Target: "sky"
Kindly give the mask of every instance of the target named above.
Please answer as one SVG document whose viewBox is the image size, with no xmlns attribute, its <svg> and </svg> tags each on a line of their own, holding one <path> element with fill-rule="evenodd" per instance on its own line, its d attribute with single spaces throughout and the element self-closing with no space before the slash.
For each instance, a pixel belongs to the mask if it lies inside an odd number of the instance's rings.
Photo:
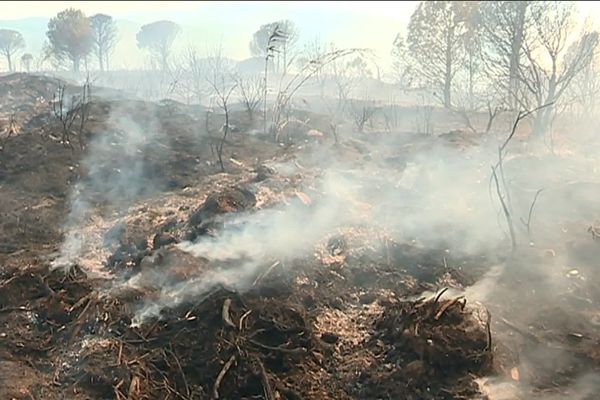
<svg viewBox="0 0 600 400">
<path fill-rule="evenodd" d="M 383 64 L 390 62 L 393 40 L 398 32 L 404 32 L 410 17 L 419 2 L 413 1 L 345 1 L 312 1 L 278 1 L 243 2 L 239 1 L 135 1 L 2 1 L 0 20 L 11 20 L 35 17 L 50 18 L 68 7 L 80 8 L 88 16 L 97 13 L 105 13 L 117 19 L 131 22 L 130 29 L 122 32 L 121 43 L 116 53 L 117 66 L 128 67 L 138 63 L 133 59 L 141 59 L 143 53 L 135 46 L 135 33 L 140 25 L 162 19 L 169 19 L 184 27 L 177 43 L 180 51 L 193 44 L 200 49 L 212 47 L 217 43 L 221 44 L 225 56 L 240 60 L 250 56 L 248 45 L 253 34 L 260 25 L 280 19 L 290 19 L 298 26 L 301 41 L 308 42 L 318 37 L 324 43 L 334 42 L 338 48 L 360 47 L 373 49 Z M 600 28 L 600 2 L 577 2 L 584 18 L 588 17 Z M 44 39 L 43 34 L 37 34 L 30 40 L 33 53 L 39 49 Z"/>
<path fill-rule="evenodd" d="M 71 7 L 80 9 L 88 16 L 97 13 L 105 13 L 115 18 L 143 24 L 162 19 L 169 19 L 184 26 L 179 43 L 192 42 L 200 47 L 221 41 L 225 55 L 237 59 L 250 57 L 248 45 L 253 33 L 260 25 L 280 19 L 290 19 L 296 24 L 304 41 L 310 41 L 317 37 L 326 43 L 333 42 L 339 47 L 366 47 L 374 50 L 383 57 L 388 57 L 396 34 L 406 25 L 411 14 L 418 2 L 335 2 L 331 1 L 311 2 L 252 2 L 152 1 L 140 2 L 118 1 L 55 1 L 2 1 L 0 20 L 9 20 L 36 17 L 50 18 L 66 8 Z M 135 38 L 126 37 L 126 41 L 134 44 Z"/>
</svg>

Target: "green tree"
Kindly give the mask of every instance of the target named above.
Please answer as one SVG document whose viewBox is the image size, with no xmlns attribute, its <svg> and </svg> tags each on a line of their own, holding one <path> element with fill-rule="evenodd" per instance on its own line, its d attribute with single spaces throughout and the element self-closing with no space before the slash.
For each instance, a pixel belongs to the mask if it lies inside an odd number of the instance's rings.
<svg viewBox="0 0 600 400">
<path fill-rule="evenodd" d="M 30 53 L 26 53 L 21 56 L 21 62 L 25 69 L 28 74 L 31 70 L 31 65 L 33 61 L 33 57 Z"/>
<path fill-rule="evenodd" d="M 172 45 L 180 30 L 179 26 L 173 22 L 165 20 L 161 20 L 142 26 L 136 37 L 138 47 L 142 49 L 149 49 L 160 62 L 162 70 L 166 72 L 169 68 L 168 61 Z"/>
<path fill-rule="evenodd" d="M 70 8 L 59 13 L 49 21 L 48 26 L 47 36 L 49 40 L 49 50 L 53 56 L 59 60 L 69 59 L 72 63 L 73 71 L 78 72 L 80 67 L 81 60 L 87 56 L 93 49 L 94 36 L 90 21 L 81 10 Z"/>
<path fill-rule="evenodd" d="M 4 29 L 0 29 L 0 51 L 6 58 L 8 66 L 8 69 L 11 73 L 14 69 L 12 58 L 16 52 L 24 48 L 25 46 L 25 42 L 20 32 L 13 30 Z"/>
<path fill-rule="evenodd" d="M 421 2 L 411 17 L 408 28 L 407 44 L 410 54 L 416 65 L 414 70 L 426 84 L 439 88 L 442 92 L 442 101 L 445 107 L 452 107 L 452 83 L 463 61 L 465 54 L 463 43 L 463 36 L 467 30 L 468 20 L 464 14 L 465 10 L 464 2 L 452 1 L 428 1 Z"/>
<path fill-rule="evenodd" d="M 117 30 L 115 22 L 111 16 L 103 14 L 96 14 L 90 17 L 90 21 L 94 34 L 94 50 L 99 63 L 100 70 L 104 71 L 109 69 L 109 57 L 112 52 L 113 51 L 117 41 Z"/>
<path fill-rule="evenodd" d="M 497 86 L 506 94 L 507 102 L 512 109 L 517 109 L 519 105 L 520 80 L 519 75 L 525 60 L 524 45 L 533 31 L 531 27 L 532 21 L 528 12 L 531 2 L 527 1 L 490 1 L 481 3 L 480 9 L 481 23 L 481 40 L 489 77 L 496 81 Z"/>
</svg>

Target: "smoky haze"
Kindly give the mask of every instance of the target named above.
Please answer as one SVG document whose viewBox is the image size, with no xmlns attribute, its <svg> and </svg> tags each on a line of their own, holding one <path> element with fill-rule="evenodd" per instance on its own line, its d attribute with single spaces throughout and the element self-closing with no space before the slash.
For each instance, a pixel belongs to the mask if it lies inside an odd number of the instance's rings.
<svg viewBox="0 0 600 400">
<path fill-rule="evenodd" d="M 491 399 L 523 398 L 546 387 L 557 376 L 565 379 L 557 386 L 573 398 L 587 399 L 598 391 L 600 365 L 591 357 L 580 362 L 588 346 L 594 347 L 600 316 L 597 268 L 600 184 L 599 153 L 600 35 L 594 12 L 585 19 L 585 6 L 572 2 L 432 2 L 396 3 L 312 4 L 290 5 L 264 3 L 160 5 L 164 12 L 145 12 L 136 19 L 118 5 L 73 4 L 45 19 L 0 21 L 0 49 L 7 73 L 35 74 L 70 83 L 64 113 L 53 108 L 51 117 L 62 134 L 61 144 L 78 148 L 80 178 L 69 188 L 68 211 L 62 225 L 63 241 L 51 265 L 69 272 L 75 267 L 106 278 L 97 290 L 115 297 L 129 289 L 153 290 L 153 297 L 131 302 L 130 328 L 140 328 L 185 304 L 199 302 L 224 286 L 233 292 L 247 293 L 270 266 L 291 276 L 302 260 L 318 260 L 331 237 L 355 235 L 354 251 L 388 259 L 400 271 L 402 258 L 390 255 L 389 243 L 428 253 L 439 268 L 456 269 L 469 278 L 452 283 L 450 292 L 484 304 L 494 318 L 494 343 L 517 357 L 499 373 L 491 373 L 480 383 Z M 211 194 L 224 192 L 233 182 L 257 195 L 269 193 L 269 202 L 241 210 L 227 210 L 209 221 L 216 229 L 192 226 L 193 213 Z M 125 236 L 133 218 L 156 229 L 133 238 Z M 136 253 L 125 274 L 115 272 L 119 253 Z M 431 296 L 444 285 L 438 280 L 419 287 L 423 295 Z M 92 86 L 92 99 L 78 98 L 83 82 Z M 166 265 L 182 269 L 185 278 L 168 276 Z M 565 345 L 566 337 L 579 340 L 576 351 Z M 514 336 L 535 342 L 523 346 Z M 416 260 L 419 269 L 434 267 Z M 157 244 L 164 233 L 169 245 Z M 352 260 L 360 266 L 367 256 Z"/>
</svg>

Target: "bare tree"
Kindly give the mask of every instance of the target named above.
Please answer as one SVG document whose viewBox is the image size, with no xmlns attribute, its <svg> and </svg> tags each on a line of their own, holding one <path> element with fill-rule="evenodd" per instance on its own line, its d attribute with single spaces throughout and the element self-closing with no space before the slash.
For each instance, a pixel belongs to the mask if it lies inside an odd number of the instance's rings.
<svg viewBox="0 0 600 400">
<path fill-rule="evenodd" d="M 91 96 L 91 83 L 88 76 L 82 88 L 81 96 L 74 95 L 66 99 L 66 85 L 63 83 L 59 83 L 57 91 L 53 96 L 52 107 L 54 117 L 61 123 L 62 129 L 62 137 L 61 142 L 72 150 L 71 135 L 75 133 L 78 137 L 80 148 L 83 148 L 85 144 L 83 138 L 85 126 L 89 116 L 89 111 Z M 74 124 L 77 119 L 79 119 L 78 127 Z"/>
<path fill-rule="evenodd" d="M 358 54 L 364 54 L 368 51 L 364 49 L 350 48 L 352 49 L 343 49 L 325 53 L 318 58 L 310 61 L 303 67 L 299 73 L 291 78 L 279 91 L 273 108 L 272 123 L 272 132 L 276 141 L 278 141 L 282 126 L 286 126 L 286 122 L 283 118 L 284 114 L 288 111 L 288 107 L 293 97 L 299 89 L 303 86 L 320 71 L 331 63 L 340 58 Z"/>
<path fill-rule="evenodd" d="M 9 116 L 8 122 L 6 126 L 0 134 L 0 152 L 6 150 L 6 144 L 11 136 L 16 135 L 20 133 L 20 126 L 17 122 L 15 113 L 14 113 Z"/>
<path fill-rule="evenodd" d="M 239 89 L 240 99 L 248 115 L 250 122 L 252 122 L 254 118 L 254 114 L 262 102 L 262 97 L 264 93 L 264 87 L 263 89 L 264 80 L 259 76 L 246 76 L 238 75 L 234 78 Z"/>
<path fill-rule="evenodd" d="M 346 106 L 349 100 L 350 94 L 360 83 L 370 76 L 370 72 L 362 55 L 358 55 L 350 60 L 342 59 L 338 59 L 330 63 L 327 69 L 330 73 L 331 79 L 335 86 L 337 97 L 337 112 L 342 113 L 346 110 Z M 331 51 L 336 51 L 334 46 Z"/>
<path fill-rule="evenodd" d="M 354 100 L 350 102 L 350 114 L 352 117 L 358 132 L 360 133 L 364 133 L 364 129 L 366 124 L 371 122 L 374 115 L 376 111 L 376 107 L 374 106 L 372 102 L 366 94 L 362 100 Z"/>
<path fill-rule="evenodd" d="M 113 52 L 117 42 L 117 27 L 112 17 L 104 14 L 95 14 L 89 18 L 94 34 L 94 48 L 99 65 L 101 71 L 109 70 L 109 62 L 110 54 Z"/>
<path fill-rule="evenodd" d="M 231 129 L 230 120 L 230 98 L 237 85 L 232 79 L 228 79 L 231 75 L 227 64 L 222 55 L 222 50 L 220 46 L 212 51 L 212 55 L 209 58 L 209 73 L 206 80 L 212 90 L 214 96 L 213 98 L 217 107 L 223 111 L 225 120 L 223 125 L 220 130 L 222 135 L 216 149 L 218 161 L 220 166 L 221 172 L 225 172 L 223 160 L 223 151 L 227 136 Z M 208 123 L 208 114 L 207 116 L 207 125 Z"/>
<path fill-rule="evenodd" d="M 434 133 L 433 118 L 433 112 L 434 108 L 427 99 L 425 95 L 422 92 L 419 97 L 419 103 L 416 107 L 416 129 L 418 133 L 432 134 Z"/>
<path fill-rule="evenodd" d="M 206 78 L 208 71 L 206 59 L 202 59 L 196 48 L 190 46 L 185 54 L 184 69 L 186 70 L 187 78 L 187 88 L 192 94 L 198 104 L 202 104 L 203 98 L 208 94 L 209 89 L 206 83 Z"/>
<path fill-rule="evenodd" d="M 265 133 L 267 130 L 267 107 L 268 85 L 268 69 L 269 61 L 274 58 L 276 54 L 280 51 L 281 43 L 287 39 L 284 31 L 280 29 L 277 23 L 272 29 L 268 37 L 264 50 L 265 61 L 264 80 L 264 108 L 263 112 L 264 122 L 264 127 Z"/>
<path fill-rule="evenodd" d="M 600 60 L 596 59 L 583 69 L 581 73 L 574 78 L 571 85 L 565 94 L 566 99 L 562 102 L 567 104 L 575 116 L 577 120 L 581 120 L 582 117 L 586 117 L 589 121 L 598 116 L 598 98 L 600 95 Z"/>
<path fill-rule="evenodd" d="M 535 105 L 538 109 L 535 118 L 533 132 L 535 137 L 540 137 L 547 132 L 548 127 L 555 109 L 554 105 L 559 101 L 575 77 L 585 69 L 592 61 L 599 42 L 599 32 L 590 32 L 580 31 L 573 34 L 575 7 L 574 3 L 561 3 L 548 1 L 532 3 L 531 11 L 535 32 L 528 41 L 524 42 L 524 51 L 527 60 L 525 64 L 520 66 L 519 78 L 527 95 L 524 100 L 532 97 Z M 553 104 L 549 107 L 540 107 L 545 104 Z M 571 40 L 572 44 L 568 45 Z"/>
<path fill-rule="evenodd" d="M 232 85 L 227 88 L 223 85 L 216 83 L 210 82 L 213 89 L 217 99 L 217 105 L 224 113 L 225 121 L 221 129 L 222 135 L 220 142 L 217 149 L 217 155 L 221 170 L 221 172 L 225 172 L 223 160 L 223 149 L 228 133 L 230 130 L 230 119 L 229 100 L 231 95 L 235 88 L 235 85 Z"/>
<path fill-rule="evenodd" d="M 406 40 L 403 35 L 398 34 L 394 40 L 391 54 L 393 58 L 392 67 L 392 77 L 395 83 L 403 88 L 407 88 L 411 86 L 415 72 L 412 70 L 416 63 L 410 57 L 410 53 L 407 46 Z"/>
<path fill-rule="evenodd" d="M 296 62 L 300 71 L 310 60 L 318 59 L 328 51 L 325 46 L 319 38 L 315 38 L 315 39 L 305 44 L 301 56 L 296 59 Z M 323 99 L 325 96 L 325 89 L 328 79 L 328 71 L 324 70 L 320 70 L 315 73 L 314 78 L 319 88 L 320 97 Z"/>
<path fill-rule="evenodd" d="M 21 62 L 27 73 L 30 73 L 33 60 L 33 56 L 29 53 L 26 53 L 21 56 Z"/>
<path fill-rule="evenodd" d="M 15 53 L 25 47 L 25 42 L 20 32 L 13 30 L 4 29 L 0 29 L 0 51 L 6 58 L 8 66 L 8 70 L 13 73 L 14 69 L 14 65 L 12 59 Z"/>
</svg>

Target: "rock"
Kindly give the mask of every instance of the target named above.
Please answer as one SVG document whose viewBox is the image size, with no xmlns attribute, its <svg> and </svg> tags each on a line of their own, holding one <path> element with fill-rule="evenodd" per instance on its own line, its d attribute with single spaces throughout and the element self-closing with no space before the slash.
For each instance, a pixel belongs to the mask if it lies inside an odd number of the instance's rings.
<svg viewBox="0 0 600 400">
<path fill-rule="evenodd" d="M 250 209 L 256 204 L 256 198 L 253 193 L 248 190 L 240 188 L 232 188 L 221 192 L 210 195 L 203 204 L 192 213 L 188 221 L 189 228 L 184 237 L 187 240 L 193 240 L 199 236 L 209 234 L 213 231 L 222 228 L 222 222 L 215 218 L 223 214 L 244 211 Z"/>
<path fill-rule="evenodd" d="M 259 165 L 256 169 L 257 177 L 256 175 L 255 181 L 259 182 L 264 180 L 274 175 L 275 171 L 271 168 L 263 164 Z"/>
<path fill-rule="evenodd" d="M 152 241 L 153 249 L 157 249 L 173 243 L 177 243 L 178 242 L 176 238 L 169 234 L 164 232 L 160 232 L 156 234 L 155 234 Z"/>
<path fill-rule="evenodd" d="M 339 338 L 339 337 L 337 334 L 329 332 L 325 332 L 321 334 L 321 340 L 329 344 L 334 344 L 338 342 Z"/>
<path fill-rule="evenodd" d="M 324 135 L 323 133 L 315 129 L 310 129 L 310 130 L 306 132 L 306 136 L 313 137 L 323 137 Z"/>
<path fill-rule="evenodd" d="M 420 360 L 414 360 L 406 365 L 402 371 L 409 377 L 416 380 L 422 379 L 426 372 L 426 366 L 424 362 Z"/>
<path fill-rule="evenodd" d="M 243 211 L 252 208 L 256 203 L 256 199 L 253 193 L 248 190 L 237 188 L 232 188 L 219 193 L 209 195 L 205 202 L 195 211 L 192 214 L 189 219 L 189 224 L 195 226 L 213 218 L 218 215 L 233 212 Z"/>
</svg>

